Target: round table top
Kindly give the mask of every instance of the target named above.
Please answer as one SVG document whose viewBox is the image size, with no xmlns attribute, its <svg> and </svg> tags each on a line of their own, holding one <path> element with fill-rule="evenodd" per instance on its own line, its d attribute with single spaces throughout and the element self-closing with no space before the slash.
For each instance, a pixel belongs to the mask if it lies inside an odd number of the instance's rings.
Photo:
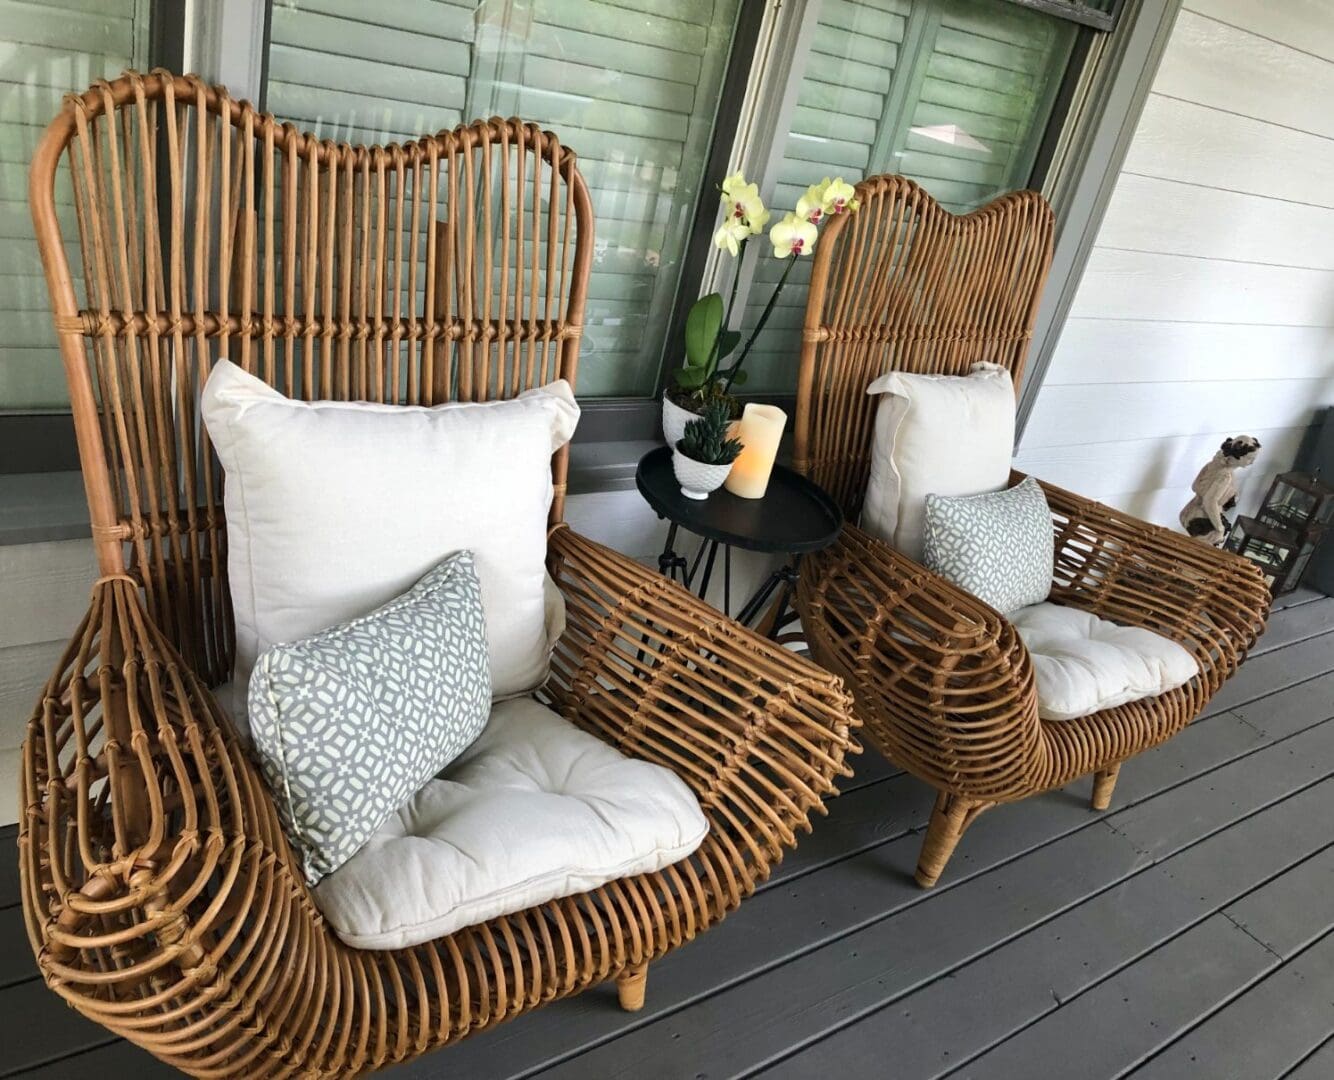
<svg viewBox="0 0 1334 1080">
<path fill-rule="evenodd" d="M 658 514 L 700 536 L 735 547 L 762 552 L 798 554 L 819 551 L 835 541 L 843 525 L 843 514 L 830 497 L 816 484 L 786 466 L 775 464 L 766 495 L 760 499 L 743 499 L 721 487 L 704 500 L 685 498 L 673 473 L 671 448 L 664 446 L 649 452 L 639 462 L 635 480 L 640 493 Z"/>
</svg>

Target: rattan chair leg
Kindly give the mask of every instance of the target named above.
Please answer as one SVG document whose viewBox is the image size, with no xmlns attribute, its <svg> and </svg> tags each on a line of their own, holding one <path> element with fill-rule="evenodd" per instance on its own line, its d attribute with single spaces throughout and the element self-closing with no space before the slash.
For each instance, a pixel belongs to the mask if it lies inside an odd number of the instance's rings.
<svg viewBox="0 0 1334 1080">
<path fill-rule="evenodd" d="M 642 1010 L 645 1000 L 648 963 L 643 963 L 625 969 L 616 979 L 619 1004 L 623 1010 L 633 1012 Z"/>
<path fill-rule="evenodd" d="M 1102 811 L 1109 808 L 1114 789 L 1121 765 L 1117 763 L 1107 768 L 1094 773 L 1093 788 L 1090 804 L 1091 808 L 1096 811 Z"/>
<path fill-rule="evenodd" d="M 915 879 L 922 888 L 931 888 L 936 884 L 951 857 L 962 834 L 981 811 L 991 804 L 969 800 L 947 792 L 939 792 L 919 857 Z"/>
</svg>

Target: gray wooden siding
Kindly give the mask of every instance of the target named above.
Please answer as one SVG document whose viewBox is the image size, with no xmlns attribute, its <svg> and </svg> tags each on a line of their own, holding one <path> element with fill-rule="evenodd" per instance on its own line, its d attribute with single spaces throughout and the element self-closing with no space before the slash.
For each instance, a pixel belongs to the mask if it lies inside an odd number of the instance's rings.
<svg viewBox="0 0 1334 1080">
<path fill-rule="evenodd" d="M 869 752 L 814 830 L 753 898 L 716 929 L 651 967 L 647 1006 L 635 1015 L 619 1012 L 610 986 L 569 999 L 392 1071 L 392 1076 L 493 1078 L 870 1077 L 1158 1077 L 1326 1078 L 1334 1057 L 1334 912 L 1328 904 L 1334 871 L 1334 600 L 1303 592 L 1287 599 L 1251 658 L 1200 718 L 1172 742 L 1125 765 L 1109 814 L 1087 810 L 1088 783 L 986 814 L 969 833 L 937 890 L 923 893 L 909 879 L 931 802 L 927 789 Z M 19 915 L 13 857 L 0 862 L 0 1077 L 170 1076 L 171 1071 L 77 1016 L 36 979 Z"/>
</svg>

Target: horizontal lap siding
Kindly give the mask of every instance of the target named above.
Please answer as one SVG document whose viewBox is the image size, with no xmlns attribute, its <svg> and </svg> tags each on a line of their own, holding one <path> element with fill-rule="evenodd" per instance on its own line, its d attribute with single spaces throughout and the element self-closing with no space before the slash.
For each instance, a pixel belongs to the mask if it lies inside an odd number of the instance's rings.
<svg viewBox="0 0 1334 1080">
<path fill-rule="evenodd" d="M 27 165 L 47 124 L 59 109 L 63 94 L 88 87 L 97 78 L 112 77 L 141 59 L 147 6 L 135 0 L 62 0 L 51 3 L 0 0 L 0 248 L 5 254 L 0 260 L 0 408 L 26 410 L 62 408 L 67 402 L 63 373 L 51 326 L 47 294 L 27 206 Z M 70 211 L 70 236 L 74 235 L 67 180 L 57 190 L 57 204 Z"/>
<path fill-rule="evenodd" d="M 1172 36 L 1018 454 L 1019 467 L 1163 524 L 1174 524 L 1196 472 L 1228 434 L 1253 433 L 1264 444 L 1260 459 L 1242 478 L 1242 511 L 1256 507 L 1273 473 L 1289 467 L 1320 408 L 1334 403 L 1334 122 L 1326 103 L 1334 92 L 1334 7 L 1310 0 L 1275 6 L 1256 0 L 1187 0 Z"/>
</svg>

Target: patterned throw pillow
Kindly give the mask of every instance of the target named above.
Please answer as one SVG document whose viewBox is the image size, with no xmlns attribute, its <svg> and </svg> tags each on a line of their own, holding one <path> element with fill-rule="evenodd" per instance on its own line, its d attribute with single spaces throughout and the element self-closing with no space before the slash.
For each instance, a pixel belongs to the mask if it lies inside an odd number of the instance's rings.
<svg viewBox="0 0 1334 1080">
<path fill-rule="evenodd" d="M 487 638 L 479 583 L 470 550 L 451 554 L 405 593 L 371 613 L 296 642 L 276 645 L 261 655 L 249 681 L 249 702 L 254 752 L 273 794 L 285 831 L 302 858 L 307 881 L 312 885 L 347 861 L 391 815 L 480 735 L 489 717 L 491 694 Z"/>
<path fill-rule="evenodd" d="M 1042 602 L 1048 597 L 1053 579 L 1054 545 L 1052 519 L 1043 489 L 1032 477 L 1007 490 L 968 496 L 926 496 L 924 565 L 1005 615 L 1023 607 Z"/>
</svg>

